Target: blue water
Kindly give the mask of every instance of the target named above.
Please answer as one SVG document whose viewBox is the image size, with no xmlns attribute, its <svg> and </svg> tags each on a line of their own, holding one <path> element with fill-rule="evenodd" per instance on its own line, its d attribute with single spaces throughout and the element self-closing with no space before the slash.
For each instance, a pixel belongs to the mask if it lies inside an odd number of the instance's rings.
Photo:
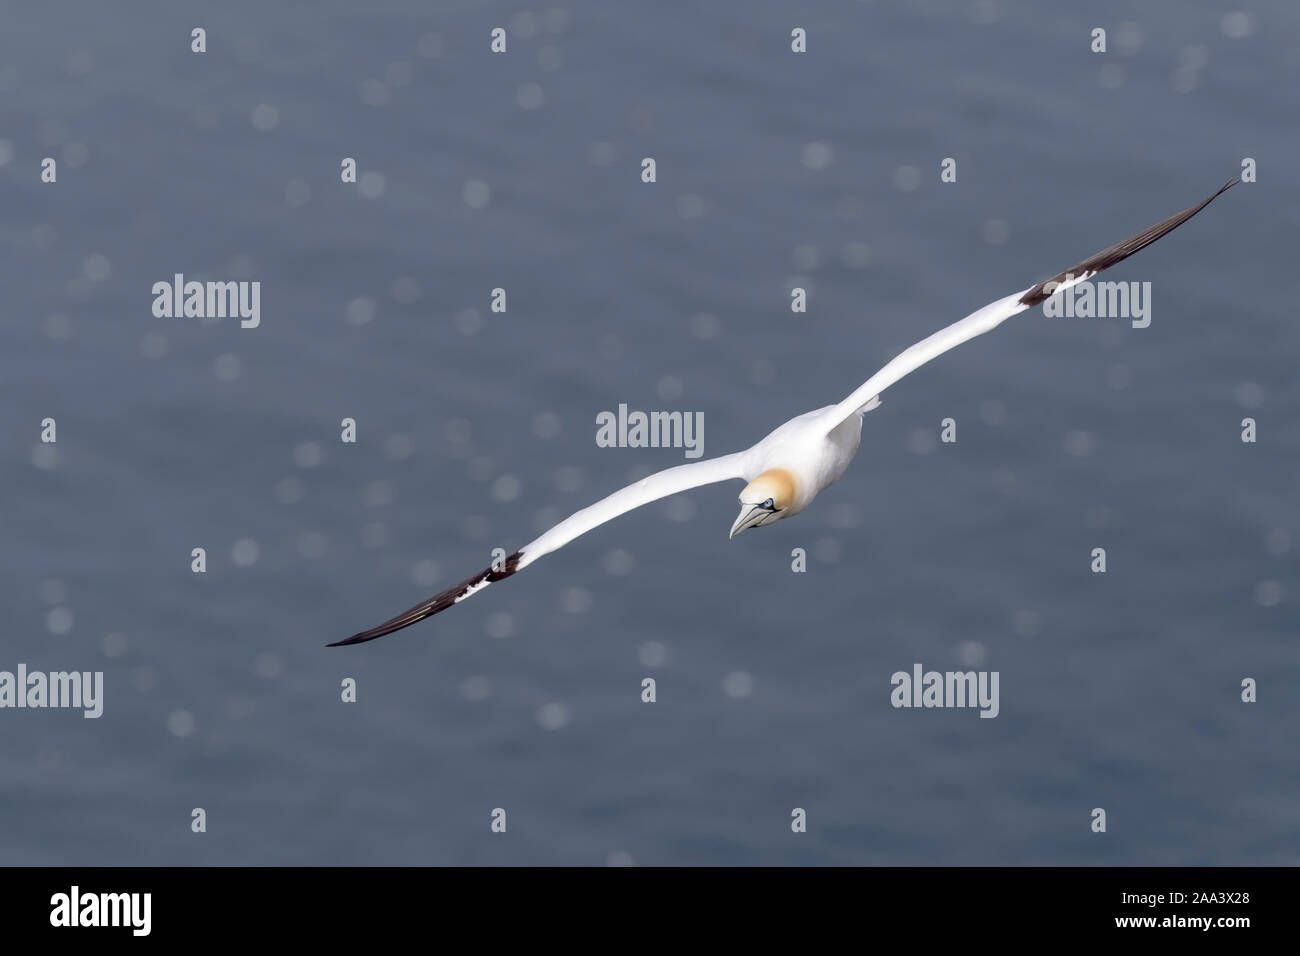
<svg viewBox="0 0 1300 956">
<path fill-rule="evenodd" d="M 1281 0 L 1221 4 L 968 2 L 564 4 L 333 3 L 235 3 L 124 11 L 97 3 L 10 6 L 0 44 L 0 243 L 5 261 L 0 421 L 6 440 L 0 537 L 5 586 L 0 668 L 104 671 L 104 712 L 0 710 L 0 860 L 13 864 L 1270 864 L 1300 862 L 1297 758 L 1300 335 L 1291 288 L 1300 219 L 1300 6 Z M 984 303 L 1025 287 L 1202 198 L 1238 172 L 1250 156 L 1259 175 L 1106 277 L 1152 283 L 1152 324 L 1024 315 L 912 374 L 866 417 L 858 460 L 804 515 L 727 541 L 738 485 L 716 485 L 630 513 L 436 619 L 360 648 L 324 649 L 470 574 L 626 481 L 685 460 L 680 449 L 597 448 L 595 415 L 619 407 L 703 412 L 706 455 L 740 450 L 792 415 L 841 399 L 899 350 Z M 194 279 L 261 281 L 261 325 L 153 317 L 151 286 L 180 272 Z M 924 667 L 1000 673 L 1000 715 L 890 707 L 891 673 Z M 363 182 L 340 183 L 342 158 L 356 158 Z M 789 52 L 792 27 L 808 30 L 808 54 Z M 189 52 L 192 27 L 206 27 L 208 53 Z M 488 52 L 495 26 L 508 29 L 508 53 Z M 808 289 L 807 313 L 790 312 L 791 287 Z M 1109 53 L 1088 50 L 1096 26 L 1108 28 Z M 57 183 L 39 182 L 43 157 L 58 159 Z M 644 156 L 657 159 L 657 183 L 639 182 Z M 41 445 L 42 419 L 57 420 L 57 444 Z M 939 421 L 952 417 L 958 442 L 939 443 Z M 943 158 L 957 160 L 957 182 L 938 181 Z M 506 809 L 507 833 L 489 832 L 493 808 Z M 808 832 L 790 832 L 794 807 L 808 811 Z M 344 417 L 357 420 L 357 443 L 339 441 Z M 495 287 L 507 289 L 508 312 L 489 311 Z M 791 573 L 793 548 L 807 549 L 807 573 Z M 642 678 L 656 678 L 657 703 L 641 702 Z M 1240 701 L 1242 679 L 1258 681 L 1258 702 Z M 1095 547 L 1107 549 L 1107 573 L 1089 571 Z M 1258 442 L 1240 441 L 1244 417 L 1257 420 Z"/>
</svg>

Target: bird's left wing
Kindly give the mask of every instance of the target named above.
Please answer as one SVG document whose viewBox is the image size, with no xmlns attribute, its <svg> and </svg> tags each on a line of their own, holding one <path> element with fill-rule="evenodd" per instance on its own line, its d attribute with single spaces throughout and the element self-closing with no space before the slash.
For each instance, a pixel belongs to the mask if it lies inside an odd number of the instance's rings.
<svg viewBox="0 0 1300 956">
<path fill-rule="evenodd" d="M 1167 234 L 1189 219 L 1239 180 L 1233 179 L 1204 201 L 1170 217 L 1127 239 L 1096 254 L 1050 279 L 991 303 L 915 344 L 899 354 L 832 410 L 826 420 L 829 427 L 833 427 L 863 407 L 884 390 L 927 362 L 972 338 L 991 330 L 1012 316 L 1040 303 L 1054 294 L 1089 278 L 1128 257 Z"/>
<path fill-rule="evenodd" d="M 366 642 L 406 627 L 456 604 L 494 582 L 509 577 L 537 559 L 557 549 L 590 530 L 622 514 L 664 497 L 703 485 L 744 477 L 747 452 L 742 452 L 674 467 L 656 473 L 625 487 L 594 504 L 573 514 L 501 562 L 439 593 L 380 625 L 328 646 L 340 646 Z"/>
</svg>

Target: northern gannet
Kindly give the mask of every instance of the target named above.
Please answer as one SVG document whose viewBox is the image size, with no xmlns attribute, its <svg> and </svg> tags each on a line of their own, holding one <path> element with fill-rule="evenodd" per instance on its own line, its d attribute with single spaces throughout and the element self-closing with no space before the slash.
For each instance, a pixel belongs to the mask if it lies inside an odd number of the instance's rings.
<svg viewBox="0 0 1300 956">
<path fill-rule="evenodd" d="M 764 526 L 800 513 L 847 469 L 859 446 L 863 415 L 880 404 L 880 393 L 922 365 L 975 336 L 986 333 L 1013 316 L 1127 258 L 1184 223 L 1239 180 L 1233 179 L 1200 204 L 1182 211 L 1044 281 L 993 302 L 915 344 L 895 357 L 841 402 L 792 418 L 745 451 L 669 468 L 634 483 L 565 519 L 501 562 L 437 594 L 384 623 L 327 646 L 342 646 L 370 641 L 425 619 L 520 571 L 538 559 L 613 518 L 661 498 L 707 484 L 736 479 L 748 481 L 739 496 L 740 512 L 730 529 L 730 538 L 749 528 Z"/>
</svg>

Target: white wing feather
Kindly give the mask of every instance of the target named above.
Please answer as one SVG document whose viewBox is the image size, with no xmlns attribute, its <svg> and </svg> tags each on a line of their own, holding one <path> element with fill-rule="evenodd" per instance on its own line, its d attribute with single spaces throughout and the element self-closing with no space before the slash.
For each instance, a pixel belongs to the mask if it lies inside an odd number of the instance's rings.
<svg viewBox="0 0 1300 956">
<path fill-rule="evenodd" d="M 929 361 L 976 336 L 991 330 L 1008 318 L 1028 308 L 1019 301 L 1028 289 L 997 300 L 913 345 L 895 357 L 838 405 L 830 419 L 837 423 L 864 406 L 887 388 Z"/>
<path fill-rule="evenodd" d="M 1238 181 L 1233 179 L 1204 201 L 1170 217 L 1104 250 L 1050 279 L 991 303 L 913 345 L 894 358 L 843 401 L 834 406 L 826 421 L 830 429 L 860 409 L 881 392 L 927 362 L 976 336 L 992 330 L 1009 318 L 1068 288 L 1088 279 L 1159 239 L 1189 219 Z"/>
<path fill-rule="evenodd" d="M 521 549 L 520 569 L 538 558 L 554 551 L 586 532 L 618 516 L 661 498 L 700 486 L 743 477 L 746 452 L 742 452 L 673 467 L 656 473 L 621 489 L 592 505 L 573 514 Z"/>
<path fill-rule="evenodd" d="M 661 498 L 699 486 L 743 477 L 749 452 L 742 452 L 665 469 L 623 488 L 592 505 L 573 514 L 503 561 L 435 595 L 381 624 L 328 646 L 352 645 L 369 641 L 409 626 L 459 603 L 497 581 L 507 578 L 542 556 L 557 549 L 590 530 L 620 515 Z"/>
</svg>

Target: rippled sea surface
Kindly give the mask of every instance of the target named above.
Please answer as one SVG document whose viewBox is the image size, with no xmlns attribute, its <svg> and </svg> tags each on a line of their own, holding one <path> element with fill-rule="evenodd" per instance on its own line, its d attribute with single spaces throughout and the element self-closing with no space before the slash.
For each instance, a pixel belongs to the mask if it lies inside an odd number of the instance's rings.
<svg viewBox="0 0 1300 956">
<path fill-rule="evenodd" d="M 1300 7 L 1287 1 L 1063 5 L 1004 0 L 799 4 L 569 4 L 381 3 L 171 5 L 145 13 L 89 3 L 13 6 L 0 39 L 0 209 L 3 624 L 0 669 L 104 671 L 104 712 L 0 710 L 0 860 L 21 864 L 1271 864 L 1298 862 L 1300 345 L 1292 281 L 1300 220 Z M 1035 309 L 929 364 L 887 392 L 849 472 L 800 517 L 727 541 L 738 485 L 709 486 L 622 517 L 438 618 L 364 647 L 324 648 L 459 580 L 625 482 L 684 460 L 681 449 L 597 448 L 595 416 L 619 408 L 702 412 L 706 455 L 740 450 L 792 415 L 841 399 L 907 344 L 1207 196 L 1248 158 L 1259 175 L 1106 277 L 1152 283 L 1151 321 L 1048 318 Z M 1000 714 L 892 708 L 890 676 L 913 667 L 999 672 Z M 173 277 L 261 282 L 261 324 L 153 317 L 151 287 Z M 1090 52 L 1093 28 L 1108 29 L 1108 53 Z M 355 158 L 361 181 L 340 182 L 343 158 Z M 193 27 L 207 29 L 207 53 L 189 51 Z M 507 834 L 489 832 L 493 808 L 507 810 Z M 496 26 L 507 29 L 507 54 L 488 51 Z M 789 51 L 794 27 L 808 31 L 808 53 Z M 39 181 L 45 156 L 58 161 L 56 184 Z M 808 290 L 807 312 L 790 311 L 794 286 Z M 1090 572 L 1093 548 L 1106 548 L 1107 573 Z M 791 833 L 792 809 L 807 810 L 808 832 Z M 657 183 L 641 183 L 642 158 L 656 159 Z M 343 418 L 357 421 L 356 444 L 339 441 Z M 192 549 L 206 548 L 207 573 L 191 572 Z M 957 182 L 940 183 L 942 159 L 956 160 Z M 938 441 L 942 419 L 956 421 L 956 443 Z"/>
</svg>

